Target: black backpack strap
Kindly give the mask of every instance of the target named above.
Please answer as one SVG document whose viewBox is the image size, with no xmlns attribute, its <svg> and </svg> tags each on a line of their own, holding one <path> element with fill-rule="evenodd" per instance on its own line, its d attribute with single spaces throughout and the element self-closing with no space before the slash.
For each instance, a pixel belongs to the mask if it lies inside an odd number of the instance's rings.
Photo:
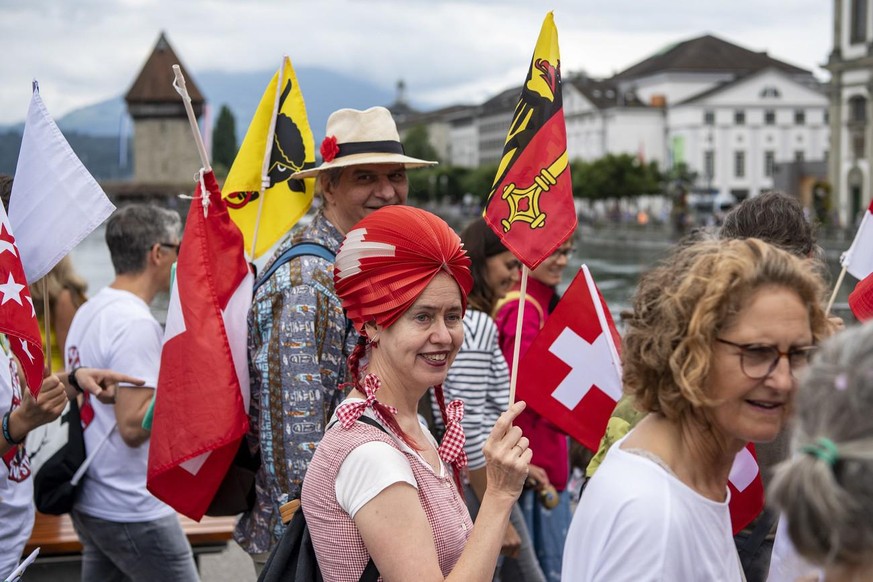
<svg viewBox="0 0 873 582">
<path fill-rule="evenodd" d="M 302 256 L 316 256 L 330 262 L 334 262 L 336 253 L 322 244 L 308 241 L 303 241 L 293 245 L 276 258 L 264 273 L 258 278 L 253 287 L 253 294 L 282 266 L 293 259 Z"/>
</svg>

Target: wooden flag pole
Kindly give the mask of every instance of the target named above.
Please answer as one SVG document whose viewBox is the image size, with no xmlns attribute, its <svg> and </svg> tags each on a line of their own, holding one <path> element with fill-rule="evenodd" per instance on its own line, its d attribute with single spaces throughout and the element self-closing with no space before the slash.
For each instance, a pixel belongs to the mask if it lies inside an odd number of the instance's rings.
<svg viewBox="0 0 873 582">
<path fill-rule="evenodd" d="M 522 267 L 518 316 L 516 324 L 516 329 L 515 340 L 513 348 L 513 359 L 510 380 L 509 406 L 515 403 L 515 397 L 519 359 L 520 348 L 524 311 L 526 300 L 526 292 L 528 277 L 530 270 L 525 264 Z"/>
<path fill-rule="evenodd" d="M 272 148 L 275 132 L 275 125 L 277 120 L 284 77 L 285 64 L 288 57 L 284 55 L 279 70 L 277 77 L 277 82 L 273 110 L 270 124 L 269 124 L 262 167 L 261 182 L 259 193 L 257 216 L 253 232 L 250 256 L 251 260 L 255 258 L 255 254 L 258 232 L 263 210 L 265 189 L 269 186 L 269 178 L 268 173 L 271 160 Z"/>
<path fill-rule="evenodd" d="M 45 362 L 44 366 L 47 371 L 47 375 L 51 375 L 53 371 L 52 368 L 52 350 L 51 346 L 52 342 L 50 318 L 50 304 L 47 286 L 47 278 L 45 275 L 39 283 L 42 289 L 43 299 L 44 325 L 45 340 L 44 344 L 45 358 Z"/>
<path fill-rule="evenodd" d="M 833 290 L 832 294 L 828 302 L 826 309 L 826 317 L 830 315 L 831 309 L 835 301 L 837 295 L 847 271 L 847 267 L 844 266 L 841 271 Z"/>
<path fill-rule="evenodd" d="M 186 86 L 184 77 L 178 64 L 172 66 L 174 74 L 174 87 L 182 98 L 201 161 L 204 171 L 207 172 L 212 171 L 206 150 L 197 122 Z"/>
</svg>

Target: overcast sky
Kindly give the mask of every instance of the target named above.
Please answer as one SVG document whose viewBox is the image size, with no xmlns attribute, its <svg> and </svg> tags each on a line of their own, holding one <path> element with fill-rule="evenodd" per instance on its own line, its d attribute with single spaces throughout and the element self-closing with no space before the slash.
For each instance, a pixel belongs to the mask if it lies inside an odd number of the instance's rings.
<svg viewBox="0 0 873 582">
<path fill-rule="evenodd" d="M 38 78 L 49 111 L 57 118 L 75 108 L 125 93 L 163 29 L 179 56 L 195 77 L 198 70 L 266 70 L 276 68 L 283 54 L 288 54 L 296 66 L 320 66 L 366 78 L 377 84 L 392 88 L 400 77 L 406 81 L 409 98 L 418 103 L 442 105 L 458 102 L 474 103 L 522 81 L 546 10 L 554 9 L 564 73 L 584 70 L 591 76 L 609 76 L 675 42 L 710 33 L 740 45 L 808 69 L 824 80 L 828 74 L 819 67 L 827 58 L 832 42 L 832 4 L 831 0 L 554 0 L 549 2 L 517 0 L 0 0 L 0 124 L 24 118 L 29 103 L 31 78 Z"/>
</svg>

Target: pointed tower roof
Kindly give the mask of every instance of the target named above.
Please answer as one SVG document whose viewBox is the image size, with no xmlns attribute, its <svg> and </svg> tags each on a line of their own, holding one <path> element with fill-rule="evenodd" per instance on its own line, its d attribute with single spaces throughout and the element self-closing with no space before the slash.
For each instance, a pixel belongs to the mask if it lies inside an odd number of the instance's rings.
<svg viewBox="0 0 873 582">
<path fill-rule="evenodd" d="M 179 59 L 170 45 L 163 30 L 154 48 L 125 97 L 128 106 L 168 103 L 179 104 L 183 102 L 173 86 L 174 75 L 171 67 L 176 64 L 180 66 L 186 82 L 186 86 L 196 112 L 200 110 L 205 101 L 204 97 L 191 76 Z"/>
</svg>

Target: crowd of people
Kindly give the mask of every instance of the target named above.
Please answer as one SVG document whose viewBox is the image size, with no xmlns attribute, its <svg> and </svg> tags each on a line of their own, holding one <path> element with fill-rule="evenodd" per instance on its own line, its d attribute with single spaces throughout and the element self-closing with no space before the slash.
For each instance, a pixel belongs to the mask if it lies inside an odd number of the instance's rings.
<svg viewBox="0 0 873 582">
<path fill-rule="evenodd" d="M 249 452 L 259 458 L 253 505 L 238 520 L 234 536 L 260 574 L 288 522 L 287 500 L 300 500 L 324 581 L 356 581 L 366 572 L 391 580 L 531 581 L 712 580 L 873 580 L 873 414 L 873 328 L 847 325 L 824 311 L 827 280 L 815 234 L 796 198 L 775 192 L 751 198 L 729 212 L 719 230 L 691 233 L 641 278 L 625 320 L 621 350 L 624 396 L 617 404 L 575 508 L 569 491 L 572 439 L 547 418 L 508 397 L 515 343 L 522 358 L 553 312 L 576 239 L 572 236 L 532 271 L 522 297 L 519 262 L 481 217 L 456 231 L 434 214 L 407 205 L 408 171 L 436 163 L 406 156 L 389 110 L 377 107 L 362 111 L 343 109 L 329 116 L 326 131 L 337 150 L 319 166 L 296 173 L 293 178 L 315 177 L 321 203 L 311 222 L 290 232 L 261 272 L 248 319 L 251 390 Z M 58 417 L 71 398 L 80 408 L 86 449 L 99 451 L 85 474 L 71 516 L 82 545 L 82 580 L 198 580 L 197 565 L 174 510 L 151 495 L 145 485 L 150 431 L 142 425 L 157 384 L 163 331 L 148 307 L 158 293 L 167 292 L 183 234 L 177 212 L 134 203 L 116 211 L 105 226 L 115 279 L 91 297 L 67 258 L 31 290 L 41 319 L 44 294 L 54 323 L 44 338 L 58 358 L 34 399 L 6 343 L 0 342 L 0 404 L 4 472 L 0 477 L 0 577 L 16 567 L 33 522 L 33 487 L 22 442 L 29 431 Z M 728 485 L 734 458 L 754 442 L 769 506 L 744 530 L 733 536 Z M 302 244 L 319 252 L 287 253 Z"/>
</svg>

